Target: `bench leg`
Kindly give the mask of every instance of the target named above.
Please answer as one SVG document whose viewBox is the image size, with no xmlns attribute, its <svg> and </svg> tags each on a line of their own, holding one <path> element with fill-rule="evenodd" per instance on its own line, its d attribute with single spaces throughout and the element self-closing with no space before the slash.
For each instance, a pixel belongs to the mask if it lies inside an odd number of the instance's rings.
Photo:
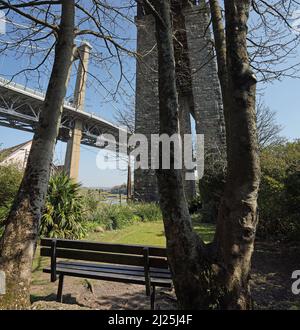
<svg viewBox="0 0 300 330">
<path fill-rule="evenodd" d="M 151 310 L 155 310 L 155 286 L 152 286 L 151 294 L 150 298 L 151 302 Z"/>
<path fill-rule="evenodd" d="M 63 297 L 62 292 L 63 294 L 63 289 L 64 275 L 60 274 L 62 275 L 59 275 L 59 281 L 57 295 L 57 302 L 58 302 L 62 303 L 63 299 L 62 299 Z"/>
</svg>

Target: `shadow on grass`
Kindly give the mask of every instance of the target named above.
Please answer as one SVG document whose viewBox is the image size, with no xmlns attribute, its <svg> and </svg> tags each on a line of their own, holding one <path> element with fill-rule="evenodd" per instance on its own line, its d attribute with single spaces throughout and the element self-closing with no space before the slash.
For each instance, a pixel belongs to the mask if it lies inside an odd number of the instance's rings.
<svg viewBox="0 0 300 330">
<path fill-rule="evenodd" d="M 196 232 L 202 239 L 205 243 L 209 243 L 213 241 L 214 236 L 215 232 L 215 228 L 216 228 L 215 224 L 203 223 L 201 221 L 201 217 L 192 217 L 192 221 L 193 227 Z"/>
</svg>

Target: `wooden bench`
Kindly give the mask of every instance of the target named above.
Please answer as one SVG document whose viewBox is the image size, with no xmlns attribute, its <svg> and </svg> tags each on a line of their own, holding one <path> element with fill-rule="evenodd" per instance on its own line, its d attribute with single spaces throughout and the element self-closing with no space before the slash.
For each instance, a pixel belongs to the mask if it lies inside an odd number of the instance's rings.
<svg viewBox="0 0 300 330">
<path fill-rule="evenodd" d="M 166 249 L 157 247 L 103 243 L 90 242 L 86 241 L 76 241 L 57 239 L 41 239 L 41 256 L 51 258 L 51 265 L 42 271 L 51 274 L 51 281 L 54 282 L 59 278 L 57 297 L 57 302 L 62 302 L 63 290 L 64 276 L 69 276 L 101 280 L 145 285 L 146 291 L 146 295 L 150 297 L 151 309 L 155 307 L 155 287 L 172 288 L 172 280 L 168 265 L 166 254 Z"/>
</svg>

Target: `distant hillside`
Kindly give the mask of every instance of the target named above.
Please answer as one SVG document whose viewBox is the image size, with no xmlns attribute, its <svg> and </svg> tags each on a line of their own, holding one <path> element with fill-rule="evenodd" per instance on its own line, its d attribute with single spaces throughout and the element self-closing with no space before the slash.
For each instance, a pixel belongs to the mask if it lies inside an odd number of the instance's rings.
<svg viewBox="0 0 300 330">
<path fill-rule="evenodd" d="M 105 192 L 113 194 L 121 194 L 119 193 L 126 195 L 127 193 L 127 186 L 124 182 L 124 184 L 115 186 L 110 188 L 106 187 L 84 187 L 81 189 L 86 190 L 91 190 L 100 191 L 98 190 Z"/>
<path fill-rule="evenodd" d="M 122 184 L 122 185 L 112 187 L 110 190 L 111 193 L 114 194 L 121 194 L 126 195 L 127 193 L 127 186 L 126 184 Z"/>
</svg>

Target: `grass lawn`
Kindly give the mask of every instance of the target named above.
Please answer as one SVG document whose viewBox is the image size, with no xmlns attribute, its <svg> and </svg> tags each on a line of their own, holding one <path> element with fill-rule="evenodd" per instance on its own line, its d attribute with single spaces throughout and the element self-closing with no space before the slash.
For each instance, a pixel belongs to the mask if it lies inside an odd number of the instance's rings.
<svg viewBox="0 0 300 330">
<path fill-rule="evenodd" d="M 110 231 L 103 233 L 90 233 L 86 239 L 94 241 L 128 244 L 155 245 L 153 246 L 165 246 L 165 237 L 164 230 L 162 222 L 148 222 L 146 223 L 137 223 L 133 225 L 126 228 L 120 230 Z M 195 221 L 194 226 L 195 230 L 199 233 L 206 243 L 210 242 L 213 238 L 215 227 L 212 225 L 200 223 Z"/>
</svg>

